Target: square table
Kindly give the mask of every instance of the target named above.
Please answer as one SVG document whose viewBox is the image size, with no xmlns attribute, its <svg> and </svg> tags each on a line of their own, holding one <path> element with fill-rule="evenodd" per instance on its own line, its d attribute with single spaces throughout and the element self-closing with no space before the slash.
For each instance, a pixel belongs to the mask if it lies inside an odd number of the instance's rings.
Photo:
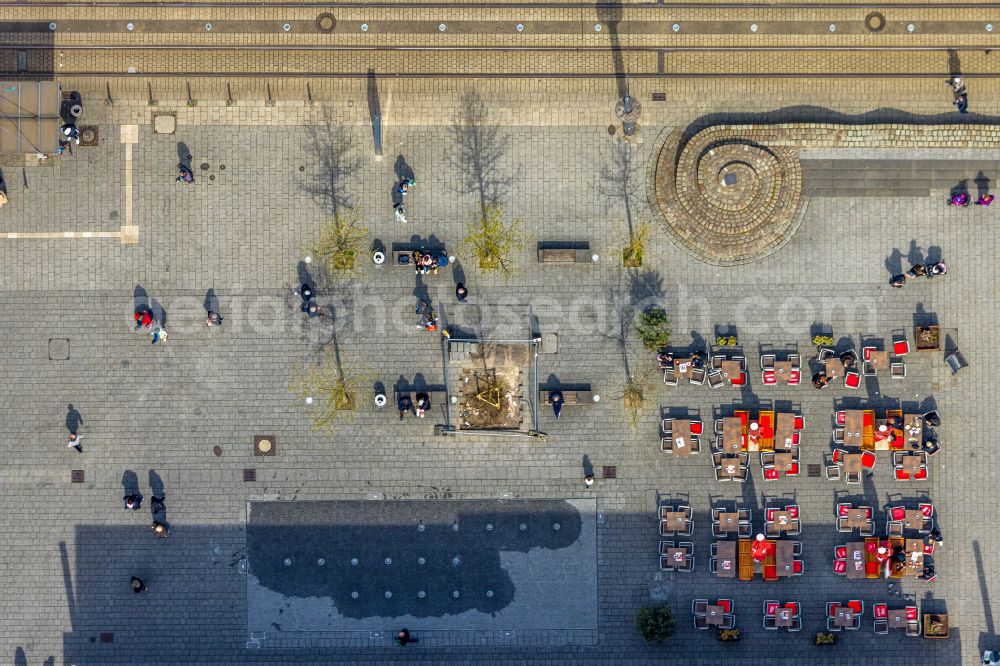
<svg viewBox="0 0 1000 666">
<path fill-rule="evenodd" d="M 662 513 L 661 520 L 662 531 L 666 533 L 686 532 L 686 517 L 684 512 L 672 511 Z"/>
<path fill-rule="evenodd" d="M 906 628 L 908 623 L 906 616 L 906 609 L 891 609 L 887 611 L 888 627 L 892 629 Z"/>
<path fill-rule="evenodd" d="M 742 431 L 742 423 L 740 417 L 725 417 L 723 420 L 723 453 L 730 454 L 738 454 L 742 449 L 743 438 Z"/>
<path fill-rule="evenodd" d="M 907 529 L 913 529 L 918 530 L 923 528 L 927 517 L 919 510 L 905 510 L 904 513 L 903 526 Z"/>
<path fill-rule="evenodd" d="M 741 361 L 725 360 L 721 364 L 721 370 L 724 378 L 731 382 L 733 378 L 738 378 L 742 372 Z"/>
<path fill-rule="evenodd" d="M 841 606 L 836 611 L 833 620 L 833 625 L 840 627 L 853 627 L 854 621 L 854 611 L 847 607 Z"/>
<path fill-rule="evenodd" d="M 850 447 L 860 447 L 862 443 L 864 410 L 846 410 L 844 429 L 844 445 Z"/>
<path fill-rule="evenodd" d="M 900 461 L 902 470 L 912 476 L 918 473 L 922 469 L 923 461 L 922 457 L 913 455 L 902 455 Z"/>
<path fill-rule="evenodd" d="M 793 448 L 792 437 L 794 433 L 795 415 L 787 412 L 776 413 L 775 422 L 774 445 L 776 449 L 784 449 L 789 450 Z"/>
<path fill-rule="evenodd" d="M 715 605 L 709 605 L 706 610 L 705 619 L 706 617 L 706 623 L 710 625 L 720 625 L 724 623 L 724 610 L 721 606 Z"/>
<path fill-rule="evenodd" d="M 694 365 L 690 357 L 682 358 L 674 357 L 674 368 L 676 377 L 689 379 L 693 376 Z"/>
<path fill-rule="evenodd" d="M 719 531 L 726 533 L 731 532 L 738 532 L 739 520 L 739 512 L 722 512 L 719 516 L 718 523 L 719 527 Z"/>
<path fill-rule="evenodd" d="M 834 356 L 825 360 L 825 373 L 831 379 L 843 376 L 844 372 L 843 363 L 838 356 Z"/>
<path fill-rule="evenodd" d="M 667 548 L 664 556 L 674 568 L 683 568 L 687 561 L 687 553 L 686 549 L 673 547 L 675 548 Z"/>
<path fill-rule="evenodd" d="M 850 542 L 846 544 L 847 556 L 847 569 L 846 576 L 850 579 L 862 579 L 866 577 L 866 571 L 865 546 L 864 542 Z"/>
<path fill-rule="evenodd" d="M 672 424 L 671 435 L 672 441 L 672 450 L 675 455 L 683 455 L 681 456 L 691 455 L 691 448 L 690 444 L 691 438 L 691 433 L 690 429 L 691 421 L 686 419 L 674 419 Z"/>
<path fill-rule="evenodd" d="M 781 510 L 781 511 L 776 510 L 772 512 L 772 519 L 771 521 L 776 529 L 781 530 L 786 530 L 791 528 L 794 524 L 794 520 L 790 515 L 788 511 Z"/>
<path fill-rule="evenodd" d="M 717 568 L 716 573 L 717 577 L 726 578 L 735 578 L 737 567 L 737 559 L 736 548 L 737 542 L 733 541 L 718 541 L 716 544 L 716 552 Z"/>
<path fill-rule="evenodd" d="M 858 453 L 851 453 L 844 456 L 844 467 L 845 475 L 860 475 L 863 469 L 862 462 L 862 454 Z"/>
<path fill-rule="evenodd" d="M 778 627 L 785 627 L 785 628 L 793 626 L 794 622 L 791 610 L 786 608 L 781 608 L 777 613 L 775 619 L 775 625 Z"/>
<path fill-rule="evenodd" d="M 795 457 L 794 453 L 788 452 L 776 452 L 774 456 L 774 468 L 779 471 L 784 472 L 790 471 L 795 461 Z"/>
<path fill-rule="evenodd" d="M 780 361 L 774 363 L 774 370 L 776 381 L 783 381 L 787 383 L 789 381 L 793 368 L 791 361 Z"/>
<path fill-rule="evenodd" d="M 904 447 L 913 450 L 921 449 L 923 436 L 923 419 L 922 415 L 914 414 L 906 414 L 903 418 L 903 427 Z"/>
<path fill-rule="evenodd" d="M 859 528 L 866 527 L 868 522 L 867 513 L 867 509 L 861 508 L 852 508 L 848 510 L 847 521 L 847 525 L 851 528 Z"/>
<path fill-rule="evenodd" d="M 876 372 L 888 370 L 890 368 L 889 355 L 888 351 L 876 351 L 870 352 L 870 357 L 868 361 Z"/>
<path fill-rule="evenodd" d="M 778 577 L 790 576 L 794 575 L 794 542 L 786 540 L 779 540 L 775 542 L 775 562 Z"/>
</svg>

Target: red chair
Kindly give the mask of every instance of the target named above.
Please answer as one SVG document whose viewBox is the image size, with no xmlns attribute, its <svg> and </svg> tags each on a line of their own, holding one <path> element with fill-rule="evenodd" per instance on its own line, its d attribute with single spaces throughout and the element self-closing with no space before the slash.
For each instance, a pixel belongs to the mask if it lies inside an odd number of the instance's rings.
<svg viewBox="0 0 1000 666">
<path fill-rule="evenodd" d="M 786 476 L 798 476 L 799 470 L 798 463 L 793 462 L 790 467 L 786 472 Z"/>
<path fill-rule="evenodd" d="M 898 339 L 893 341 L 893 353 L 897 356 L 903 356 L 909 353 L 909 347 L 907 339 Z"/>
<path fill-rule="evenodd" d="M 928 477 L 928 472 L 926 468 L 921 469 L 913 475 L 913 480 L 924 480 Z"/>
<path fill-rule="evenodd" d="M 905 508 L 901 506 L 895 506 L 890 509 L 891 513 L 891 517 L 893 521 L 903 521 L 905 518 Z"/>
<path fill-rule="evenodd" d="M 896 480 L 910 480 L 910 474 L 901 469 L 895 469 L 895 476 Z"/>
<path fill-rule="evenodd" d="M 844 449 L 834 449 L 832 459 L 833 463 L 838 464 L 843 462 L 843 458 L 847 455 L 847 451 Z"/>
<path fill-rule="evenodd" d="M 779 474 L 777 470 L 773 468 L 768 468 L 763 470 L 763 475 L 765 480 L 775 480 L 779 479 Z"/>
<path fill-rule="evenodd" d="M 746 384 L 746 372 L 741 372 L 739 376 L 731 380 L 731 384 L 735 386 L 741 386 Z"/>
<path fill-rule="evenodd" d="M 777 384 L 775 372 L 772 370 L 768 370 L 762 372 L 762 380 L 764 385 L 773 385 Z"/>
<path fill-rule="evenodd" d="M 907 621 L 913 621 L 918 619 L 918 611 L 917 607 L 911 606 L 905 607 L 906 617 Z"/>
<path fill-rule="evenodd" d="M 773 616 L 781 605 L 777 602 L 773 601 L 767 601 L 765 608 L 765 616 Z"/>
<path fill-rule="evenodd" d="M 798 446 L 800 442 L 800 433 L 796 431 L 797 432 L 793 432 L 791 440 L 792 440 L 792 446 Z"/>
<path fill-rule="evenodd" d="M 729 614 L 732 612 L 733 602 L 728 599 L 719 599 L 717 605 L 720 606 L 725 614 Z"/>
<path fill-rule="evenodd" d="M 897 437 L 894 441 L 890 442 L 889 446 L 891 450 L 902 450 L 904 447 L 904 442 L 903 438 Z"/>
<path fill-rule="evenodd" d="M 703 432 L 703 425 L 701 421 L 692 421 L 690 424 L 690 430 L 691 434 L 697 435 L 701 435 Z"/>
<path fill-rule="evenodd" d="M 834 573 L 842 575 L 845 575 L 847 570 L 847 565 L 845 560 L 835 560 L 834 565 Z"/>
<path fill-rule="evenodd" d="M 875 454 L 869 451 L 862 452 L 861 464 L 863 468 L 870 470 L 874 468 L 877 458 Z"/>
<path fill-rule="evenodd" d="M 802 575 L 803 571 L 803 560 L 793 560 L 793 575 Z"/>
<path fill-rule="evenodd" d="M 744 428 L 748 426 L 749 418 L 749 413 L 745 411 L 740 411 L 735 413 L 740 418 L 741 424 Z"/>
<path fill-rule="evenodd" d="M 863 614 L 863 602 L 859 600 L 850 600 L 847 605 L 850 608 L 857 614 L 859 615 Z"/>
<path fill-rule="evenodd" d="M 860 374 L 854 371 L 850 371 L 845 374 L 845 386 L 848 388 L 855 389 L 859 388 L 860 384 Z"/>
<path fill-rule="evenodd" d="M 796 415 L 794 420 L 794 424 L 793 429 L 799 431 L 804 429 L 804 417 L 801 415 Z"/>
<path fill-rule="evenodd" d="M 847 517 L 851 508 L 851 503 L 841 503 L 837 505 L 837 513 L 838 517 Z"/>
<path fill-rule="evenodd" d="M 925 504 L 921 503 L 923 504 L 919 504 L 919 509 L 924 516 L 928 517 L 932 517 L 934 513 L 933 505 L 929 504 Z"/>
<path fill-rule="evenodd" d="M 835 559 L 839 559 L 844 560 L 846 559 L 847 555 L 846 545 L 836 545 L 835 548 Z"/>
<path fill-rule="evenodd" d="M 868 410 L 863 413 L 863 427 L 874 427 L 874 414 Z"/>
<path fill-rule="evenodd" d="M 865 571 L 867 577 L 874 577 L 878 575 L 879 570 L 879 566 L 877 562 L 871 561 L 866 561 Z"/>
<path fill-rule="evenodd" d="M 796 520 L 799 516 L 799 510 L 797 505 L 791 505 L 785 508 L 788 513 L 789 513 L 789 517 Z"/>
<path fill-rule="evenodd" d="M 923 546 L 923 553 L 926 555 L 933 555 L 935 551 L 935 546 L 936 542 L 933 540 L 931 540 Z"/>
<path fill-rule="evenodd" d="M 798 602 L 789 602 L 785 604 L 785 608 L 791 610 L 794 617 L 800 614 L 800 608 Z"/>
<path fill-rule="evenodd" d="M 833 602 L 828 602 L 827 607 L 827 612 L 829 617 L 835 617 L 840 607 L 840 604 Z"/>
<path fill-rule="evenodd" d="M 767 522 L 773 522 L 773 516 L 775 509 L 771 508 L 767 508 L 765 515 L 765 518 Z"/>
<path fill-rule="evenodd" d="M 789 372 L 789 377 L 787 381 L 788 385 L 798 385 L 800 381 L 800 374 L 798 370 L 793 370 Z"/>
<path fill-rule="evenodd" d="M 764 572 L 763 576 L 765 580 L 778 580 L 776 565 L 764 565 Z"/>
<path fill-rule="evenodd" d="M 874 614 L 875 619 L 887 619 L 887 604 L 875 604 L 873 608 Z"/>
<path fill-rule="evenodd" d="M 846 419 L 846 411 L 837 411 L 836 414 L 836 423 L 841 426 L 845 425 Z"/>
</svg>

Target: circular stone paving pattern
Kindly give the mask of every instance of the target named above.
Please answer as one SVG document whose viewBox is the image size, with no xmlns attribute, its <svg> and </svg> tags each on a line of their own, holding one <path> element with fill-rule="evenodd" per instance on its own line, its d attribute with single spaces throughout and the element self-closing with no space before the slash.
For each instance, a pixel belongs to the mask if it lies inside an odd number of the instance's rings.
<svg viewBox="0 0 1000 666">
<path fill-rule="evenodd" d="M 735 136 L 709 128 L 693 136 L 677 156 L 678 145 L 668 138 L 661 151 L 656 176 L 656 199 L 669 231 L 686 251 L 705 262 L 720 265 L 734 265 L 750 262 L 772 253 L 787 241 L 795 231 L 801 186 L 801 168 L 795 152 L 787 149 L 770 147 L 746 138 Z M 668 168 L 676 155 L 676 168 Z"/>
</svg>

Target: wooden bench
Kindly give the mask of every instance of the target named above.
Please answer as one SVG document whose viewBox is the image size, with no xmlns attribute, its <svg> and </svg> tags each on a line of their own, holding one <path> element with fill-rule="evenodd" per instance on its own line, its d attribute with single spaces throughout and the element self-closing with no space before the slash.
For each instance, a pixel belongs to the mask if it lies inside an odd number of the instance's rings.
<svg viewBox="0 0 1000 666">
<path fill-rule="evenodd" d="M 539 244 L 537 251 L 537 259 L 539 263 L 558 263 L 562 264 L 573 263 L 592 263 L 592 253 L 588 243 L 569 243 L 563 247 L 546 244 Z"/>
<path fill-rule="evenodd" d="M 396 249 L 392 250 L 392 266 L 408 268 L 415 270 L 416 267 L 412 255 L 418 248 L 411 249 Z M 432 249 L 420 248 L 421 253 L 441 254 L 447 256 L 446 248 L 436 248 Z M 406 257 L 406 263 L 400 263 L 400 257 Z"/>
<path fill-rule="evenodd" d="M 556 388 L 543 388 L 539 387 L 539 399 L 542 404 L 551 406 L 550 391 L 558 391 L 563 394 L 563 406 L 582 405 L 593 404 L 593 390 L 572 390 Z"/>
<path fill-rule="evenodd" d="M 754 570 L 753 560 L 751 552 L 752 544 L 752 539 L 739 539 L 738 548 L 738 580 L 745 581 L 749 581 L 753 580 Z"/>
<path fill-rule="evenodd" d="M 444 404 L 447 399 L 447 394 L 445 390 L 413 389 L 402 390 L 394 389 L 395 404 L 398 411 L 399 400 L 404 396 L 409 396 L 416 407 L 416 399 L 415 397 L 417 393 L 423 393 L 427 394 L 431 402 L 431 409 L 439 407 L 443 408 Z"/>
</svg>

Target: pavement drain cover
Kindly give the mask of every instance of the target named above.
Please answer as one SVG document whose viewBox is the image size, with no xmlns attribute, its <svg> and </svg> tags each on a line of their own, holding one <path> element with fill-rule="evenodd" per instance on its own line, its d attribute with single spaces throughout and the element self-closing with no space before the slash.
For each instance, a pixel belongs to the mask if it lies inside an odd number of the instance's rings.
<svg viewBox="0 0 1000 666">
<path fill-rule="evenodd" d="M 317 29 L 321 32 L 328 33 L 333 31 L 336 26 L 336 20 L 333 14 L 326 12 L 319 14 L 315 22 Z"/>
<path fill-rule="evenodd" d="M 666 93 L 662 92 L 653 92 L 652 95 L 652 101 L 657 102 L 666 102 Z"/>
<path fill-rule="evenodd" d="M 821 465 L 817 464 L 808 464 L 807 467 L 807 476 L 813 478 L 817 478 L 821 476 Z"/>
<path fill-rule="evenodd" d="M 256 481 L 256 470 L 253 468 L 245 468 L 243 471 L 243 478 L 244 482 L 252 482 Z"/>
<path fill-rule="evenodd" d="M 69 360 L 70 354 L 69 339 L 57 338 L 55 339 L 50 339 L 48 351 L 49 360 L 58 361 Z"/>
<path fill-rule="evenodd" d="M 609 125 L 607 129 L 609 135 L 613 135 L 616 133 L 617 129 L 615 125 Z"/>
<path fill-rule="evenodd" d="M 71 483 L 84 483 L 85 475 L 84 470 L 71 470 Z"/>
<path fill-rule="evenodd" d="M 604 466 L 602 474 L 603 478 L 608 479 L 612 479 L 616 478 L 617 472 L 617 466 Z"/>
<path fill-rule="evenodd" d="M 865 26 L 868 31 L 872 33 L 876 33 L 882 31 L 886 25 L 886 20 L 883 14 L 879 12 L 871 12 L 864 19 Z"/>
<path fill-rule="evenodd" d="M 265 436 L 256 436 L 254 440 L 254 454 L 260 456 L 271 456 L 275 455 L 276 449 L 276 441 L 274 435 L 269 435 Z"/>
<path fill-rule="evenodd" d="M 99 146 L 99 126 L 82 126 L 79 128 L 80 132 L 80 146 Z"/>
<path fill-rule="evenodd" d="M 199 168 L 203 171 L 207 171 L 210 167 L 209 163 L 201 163 Z"/>
<path fill-rule="evenodd" d="M 102 632 L 100 635 L 100 643 L 114 643 L 114 634 L 110 632 Z"/>
<path fill-rule="evenodd" d="M 213 448 L 213 452 L 216 457 L 220 457 L 222 454 L 222 449 L 220 446 L 216 446 Z"/>
</svg>

